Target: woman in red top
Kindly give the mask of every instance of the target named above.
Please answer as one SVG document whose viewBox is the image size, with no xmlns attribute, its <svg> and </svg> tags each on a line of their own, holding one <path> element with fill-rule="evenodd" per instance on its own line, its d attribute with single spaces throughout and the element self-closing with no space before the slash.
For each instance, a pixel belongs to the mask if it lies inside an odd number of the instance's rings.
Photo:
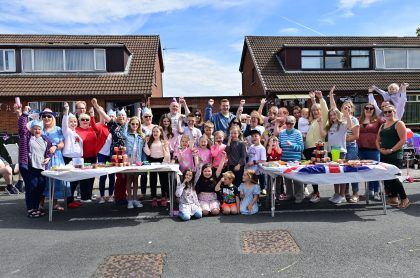
<svg viewBox="0 0 420 278">
<path fill-rule="evenodd" d="M 384 122 L 383 119 L 377 117 L 374 105 L 370 103 L 364 104 L 364 106 L 359 119 L 360 126 L 359 137 L 357 141 L 359 151 L 357 156 L 362 160 L 369 160 L 380 161 L 380 154 L 376 147 L 375 143 L 380 126 Z M 380 201 L 381 199 L 379 192 L 379 181 L 372 181 L 368 183 L 370 194 L 375 200 Z"/>
<path fill-rule="evenodd" d="M 96 163 L 96 159 L 97 153 L 96 148 L 97 144 L 97 137 L 95 132 L 91 126 L 90 128 L 90 119 L 89 115 L 85 114 L 81 114 L 79 117 L 79 127 L 76 128 L 76 133 L 82 138 L 83 142 L 83 158 L 85 163 Z M 81 198 L 82 202 L 91 202 L 92 192 L 93 188 L 94 178 L 82 180 L 80 182 Z M 92 109 L 90 111 L 90 115 L 93 116 L 95 115 Z"/>
<path fill-rule="evenodd" d="M 269 138 L 267 148 L 267 161 L 277 161 L 281 160 L 282 154 L 282 150 L 279 143 L 279 139 L 275 136 L 273 135 Z M 283 201 L 286 197 L 286 195 L 284 190 L 283 179 L 279 178 L 278 178 L 276 180 L 276 195 L 278 195 L 278 199 Z"/>
</svg>

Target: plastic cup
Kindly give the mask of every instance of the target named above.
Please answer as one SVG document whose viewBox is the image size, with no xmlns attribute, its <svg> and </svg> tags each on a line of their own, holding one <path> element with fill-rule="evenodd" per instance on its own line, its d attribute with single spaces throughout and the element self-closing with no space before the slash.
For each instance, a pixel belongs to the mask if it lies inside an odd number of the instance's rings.
<svg viewBox="0 0 420 278">
<path fill-rule="evenodd" d="M 332 161 L 336 161 L 340 159 L 340 150 L 338 149 L 332 149 L 331 151 Z"/>
</svg>

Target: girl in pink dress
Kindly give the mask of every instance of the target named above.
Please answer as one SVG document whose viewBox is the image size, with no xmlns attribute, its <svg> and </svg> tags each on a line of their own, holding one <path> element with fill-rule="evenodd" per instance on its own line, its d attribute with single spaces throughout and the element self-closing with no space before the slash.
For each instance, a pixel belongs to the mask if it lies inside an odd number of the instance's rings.
<svg viewBox="0 0 420 278">
<path fill-rule="evenodd" d="M 174 155 L 174 160 L 177 160 L 179 164 L 179 168 L 181 172 L 185 171 L 187 169 L 195 169 L 193 158 L 193 153 L 191 144 L 190 137 L 186 134 L 185 134 L 181 136 L 180 143 L 180 147 L 175 150 Z"/>
<path fill-rule="evenodd" d="M 222 160 L 222 154 L 225 150 L 226 146 L 223 142 L 225 135 L 223 131 L 218 131 L 214 133 L 214 136 L 215 142 L 211 147 L 211 153 L 213 162 L 212 163 L 212 167 L 216 169 L 217 169 Z M 227 158 L 225 162 L 226 164 L 227 162 Z"/>
<path fill-rule="evenodd" d="M 199 163 L 207 164 L 212 162 L 212 158 L 210 148 L 210 141 L 207 135 L 202 135 L 199 139 L 199 143 L 197 148 L 194 150 L 194 154 L 196 154 L 197 155 L 199 159 Z"/>
</svg>

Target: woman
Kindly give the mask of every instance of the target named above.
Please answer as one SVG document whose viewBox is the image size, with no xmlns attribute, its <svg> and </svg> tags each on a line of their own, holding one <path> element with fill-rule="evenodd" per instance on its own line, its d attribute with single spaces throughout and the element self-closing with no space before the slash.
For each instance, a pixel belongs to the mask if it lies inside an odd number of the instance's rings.
<svg viewBox="0 0 420 278">
<path fill-rule="evenodd" d="M 380 161 L 380 153 L 376 147 L 376 141 L 378 133 L 380 127 L 383 122 L 382 119 L 378 118 L 373 104 L 369 103 L 364 105 L 361 115 L 359 119 L 360 126 L 359 137 L 357 141 L 358 147 L 358 157 L 362 160 L 369 160 Z M 380 201 L 382 199 L 379 195 L 379 181 L 372 181 L 368 183 L 369 191 L 372 193 L 374 200 Z"/>
<path fill-rule="evenodd" d="M 203 126 L 204 124 L 202 114 L 200 109 L 196 109 L 193 114 L 195 115 L 196 119 L 195 127 L 199 129 L 203 134 L 204 131 Z"/>
<path fill-rule="evenodd" d="M 259 112 L 255 111 L 252 111 L 250 115 L 251 117 L 250 123 L 246 128 L 243 135 L 249 147 L 252 144 L 252 140 L 250 135 L 250 131 L 253 130 L 258 130 L 262 136 L 263 132 L 264 134 L 265 129 L 263 125 L 263 120 Z"/>
<path fill-rule="evenodd" d="M 149 139 L 146 139 L 153 135 L 152 134 L 153 127 L 155 126 L 152 122 L 153 116 L 152 112 L 148 107 L 144 107 L 142 111 L 142 129 L 144 133 L 146 142 Z M 145 174 L 141 174 L 141 190 L 140 199 L 143 199 L 146 193 L 147 187 L 148 177 L 148 173 L 143 173 Z"/>
<path fill-rule="evenodd" d="M 288 162 L 300 161 L 302 152 L 304 148 L 303 140 L 302 135 L 300 131 L 294 128 L 296 121 L 295 116 L 286 116 L 286 129 L 281 131 L 279 137 L 279 143 L 281 148 L 283 152 L 282 156 L 282 160 Z M 301 203 L 304 197 L 303 194 L 303 184 L 300 182 L 285 178 L 286 196 L 285 200 L 291 200 L 294 195 L 296 203 Z"/>
<path fill-rule="evenodd" d="M 51 142 L 53 146 L 49 150 L 52 156 L 48 164 L 47 169 L 49 169 L 54 166 L 58 166 L 65 165 L 64 159 L 62 154 L 62 150 L 64 147 L 64 137 L 61 128 L 56 125 L 55 113 L 49 108 L 45 108 L 40 114 L 41 118 L 43 122 L 43 135 L 47 136 Z M 67 190 L 67 196 L 70 196 L 69 183 L 58 180 L 55 180 L 54 197 L 53 195 L 54 201 L 53 209 L 59 211 L 64 211 L 64 208 L 58 203 L 57 199 L 61 199 L 64 198 L 64 190 Z M 49 189 L 47 185 L 44 196 L 49 196 Z M 43 203 L 44 202 L 40 202 L 40 209 L 42 209 Z"/>
<path fill-rule="evenodd" d="M 94 117 L 93 108 L 90 111 L 90 116 L 87 114 L 80 114 L 78 119 L 79 121 L 79 125 L 76 129 L 77 134 L 79 135 L 82 140 L 83 144 L 83 155 L 84 163 L 96 163 L 97 152 L 96 150 L 97 138 L 95 130 L 90 126 L 90 117 Z M 91 178 L 89 179 L 80 180 L 81 202 L 91 202 L 93 186 L 95 178 Z"/>
<path fill-rule="evenodd" d="M 322 136 L 321 134 L 325 126 L 328 115 L 328 109 L 326 101 L 323 97 L 322 92 L 318 91 L 310 91 L 309 95 L 311 99 L 312 105 L 310 109 L 311 118 L 309 129 L 306 136 L 305 143 L 304 155 L 307 160 L 311 159 L 313 152 L 316 148 L 316 143 L 325 141 L 325 136 Z M 313 191 L 311 195 L 310 202 L 314 203 L 318 203 L 320 200 L 320 194 L 318 188 L 318 184 L 313 184 Z M 319 104 L 315 102 L 317 97 L 319 100 Z"/>
<path fill-rule="evenodd" d="M 346 158 L 348 160 L 358 160 L 358 146 L 356 141 L 359 137 L 360 126 L 357 118 L 353 116 L 354 112 L 354 105 L 351 99 L 343 102 L 340 109 L 341 114 L 343 115 L 345 107 L 350 107 L 350 113 L 352 124 L 352 128 L 347 130 L 346 141 L 346 151 L 347 149 Z M 351 198 L 348 194 L 349 189 L 347 184 L 346 191 L 346 199 L 351 203 L 357 203 L 359 199 L 358 193 L 359 189 L 358 183 L 352 183 L 352 194 Z M 337 108 L 333 93 L 336 86 L 333 86 L 329 94 L 331 110 Z"/>
<path fill-rule="evenodd" d="M 396 118 L 396 108 L 392 105 L 387 105 L 383 111 L 385 119 L 385 123 L 381 125 L 376 141 L 376 146 L 381 154 L 381 162 L 392 164 L 400 168 L 402 164 L 403 154 L 403 150 L 402 148 L 406 141 L 406 127 L 404 123 Z M 393 180 L 388 180 L 384 181 L 386 189 L 390 197 L 387 204 L 392 205 L 396 205 L 398 208 L 403 209 L 407 208 L 410 204 L 410 202 L 406 195 L 403 185 L 397 178 Z M 399 203 L 398 199 L 398 194 L 401 200 Z"/>
</svg>

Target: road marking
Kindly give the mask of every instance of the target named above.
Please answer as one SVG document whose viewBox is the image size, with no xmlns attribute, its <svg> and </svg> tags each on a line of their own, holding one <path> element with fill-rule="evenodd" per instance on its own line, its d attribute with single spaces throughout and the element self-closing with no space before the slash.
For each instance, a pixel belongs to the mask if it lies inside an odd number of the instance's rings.
<svg viewBox="0 0 420 278">
<path fill-rule="evenodd" d="M 157 219 L 170 218 L 170 216 L 164 216 L 160 215 L 154 216 L 142 216 L 138 215 L 140 216 L 135 216 L 115 217 L 102 217 L 82 218 L 72 218 L 68 221 L 99 221 L 118 220 L 148 220 Z"/>
<path fill-rule="evenodd" d="M 290 265 L 285 267 L 278 270 L 278 272 L 281 272 L 291 267 L 297 263 L 298 261 L 293 262 L 295 263 L 290 264 Z"/>
<path fill-rule="evenodd" d="M 344 211 L 352 211 L 350 212 L 357 211 L 371 211 L 372 209 L 361 208 L 359 209 L 355 208 L 341 209 L 318 209 L 314 208 L 316 209 L 312 209 L 294 210 L 276 210 L 275 213 L 295 213 L 314 212 L 324 212 L 339 211 L 337 212 Z M 271 211 L 260 211 L 259 213 L 267 214 L 271 214 Z"/>
<path fill-rule="evenodd" d="M 418 249 L 410 249 L 409 252 L 411 252 L 420 251 L 420 248 L 416 248 Z"/>
<path fill-rule="evenodd" d="M 390 241 L 386 243 L 389 244 L 390 244 L 403 241 L 407 240 L 411 240 L 413 238 L 409 237 L 407 238 L 406 238 Z"/>
</svg>

